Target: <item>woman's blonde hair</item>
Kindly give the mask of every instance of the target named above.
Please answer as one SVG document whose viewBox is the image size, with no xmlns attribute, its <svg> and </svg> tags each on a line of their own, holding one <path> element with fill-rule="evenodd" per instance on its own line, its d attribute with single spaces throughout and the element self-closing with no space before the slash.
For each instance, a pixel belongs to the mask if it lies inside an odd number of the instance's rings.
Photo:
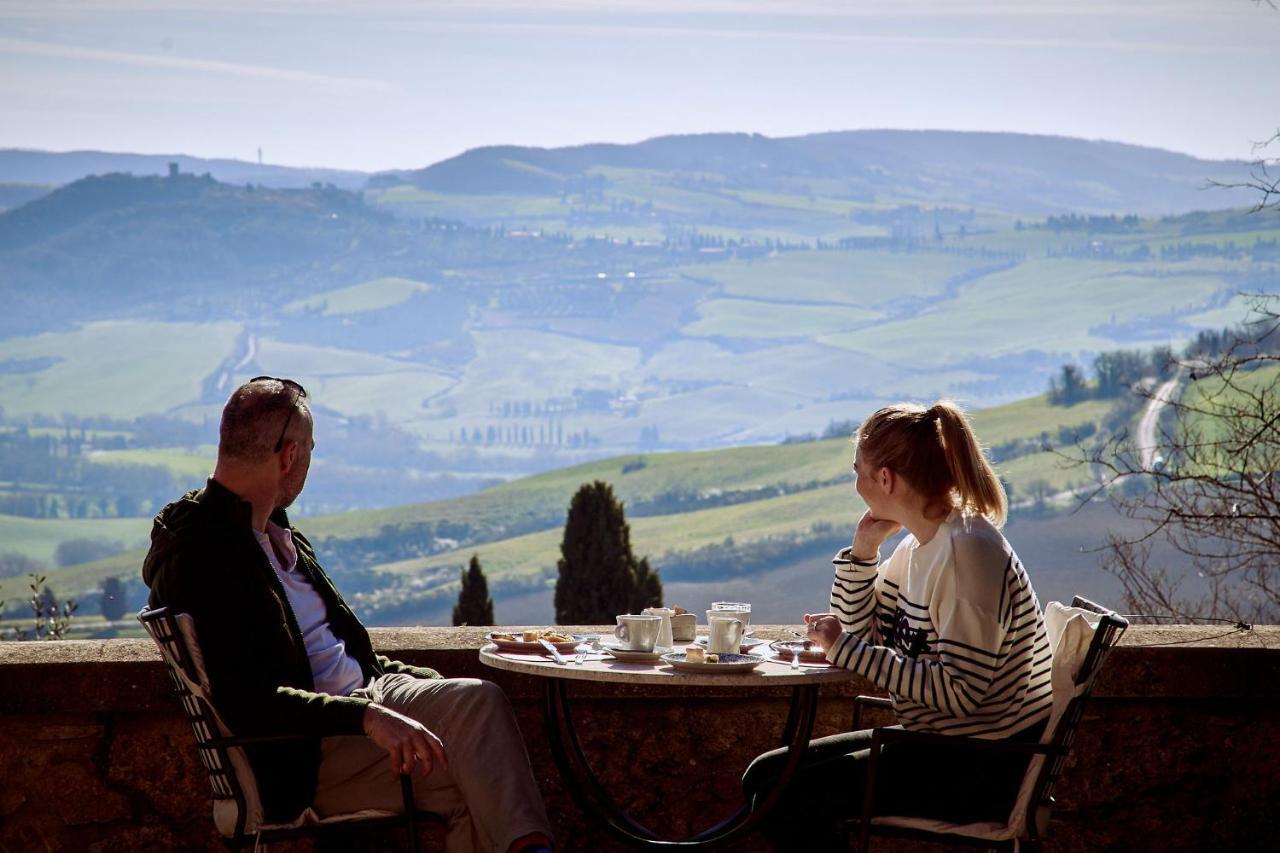
<svg viewBox="0 0 1280 853">
<path fill-rule="evenodd" d="M 1007 500 L 1003 486 L 984 454 L 965 414 L 951 401 L 940 401 L 927 409 L 916 404 L 898 404 L 880 409 L 863 422 L 856 433 L 855 442 L 867 467 L 872 469 L 889 468 L 905 480 L 929 502 L 942 502 L 985 517 L 999 528 L 1007 517 Z"/>
</svg>

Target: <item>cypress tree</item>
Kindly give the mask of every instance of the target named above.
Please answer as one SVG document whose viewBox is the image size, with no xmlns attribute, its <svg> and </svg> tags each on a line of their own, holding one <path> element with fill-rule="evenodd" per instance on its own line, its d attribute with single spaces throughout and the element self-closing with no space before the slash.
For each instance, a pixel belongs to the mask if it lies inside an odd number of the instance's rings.
<svg viewBox="0 0 1280 853">
<path fill-rule="evenodd" d="M 650 565 L 649 561 L 646 556 L 636 564 L 634 574 L 635 582 L 632 603 L 627 612 L 638 613 L 647 607 L 661 607 L 663 603 L 663 591 L 660 576 Z"/>
<path fill-rule="evenodd" d="M 105 619 L 114 621 L 122 619 L 127 609 L 126 594 L 125 586 L 118 577 L 108 577 L 101 582 L 100 612 Z"/>
<path fill-rule="evenodd" d="M 468 625 L 473 626 L 495 624 L 493 601 L 488 592 L 486 579 L 477 555 L 473 554 L 467 570 L 461 572 L 461 586 L 458 601 L 452 611 L 452 622 L 454 626 Z"/>
<path fill-rule="evenodd" d="M 662 605 L 662 589 L 660 577 L 645 559 L 637 561 L 631 549 L 629 530 L 621 503 L 616 499 L 610 485 L 599 480 L 582 486 L 572 499 L 568 512 L 561 547 L 562 556 L 558 563 L 559 574 L 554 596 L 557 624 L 609 624 L 617 614 L 628 612 L 636 613 L 645 607 Z"/>
</svg>

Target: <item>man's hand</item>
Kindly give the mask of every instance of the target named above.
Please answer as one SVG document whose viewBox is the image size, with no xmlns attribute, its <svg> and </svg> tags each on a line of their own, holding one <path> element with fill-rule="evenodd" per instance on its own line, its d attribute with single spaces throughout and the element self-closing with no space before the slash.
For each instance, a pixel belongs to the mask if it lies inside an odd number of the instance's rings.
<svg viewBox="0 0 1280 853">
<path fill-rule="evenodd" d="M 868 509 L 859 520 L 852 542 L 851 557 L 860 562 L 870 562 L 878 559 L 880 545 L 903 529 L 900 523 L 890 520 L 876 519 Z"/>
<path fill-rule="evenodd" d="M 405 773 L 412 773 L 415 777 L 422 778 L 429 774 L 438 762 L 440 766 L 447 768 L 448 764 L 443 745 L 437 736 L 420 723 L 381 705 L 374 703 L 367 707 L 363 716 L 364 733 L 389 754 L 392 776 L 398 777 Z"/>
</svg>

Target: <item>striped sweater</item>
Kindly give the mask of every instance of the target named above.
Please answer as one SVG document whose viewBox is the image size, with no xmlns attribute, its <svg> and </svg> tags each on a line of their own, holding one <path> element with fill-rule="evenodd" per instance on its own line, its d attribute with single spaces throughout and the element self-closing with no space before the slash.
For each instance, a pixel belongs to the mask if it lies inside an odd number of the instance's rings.
<svg viewBox="0 0 1280 853">
<path fill-rule="evenodd" d="M 953 511 L 930 541 L 922 546 L 909 534 L 884 564 L 854 562 L 846 548 L 833 560 L 836 568 L 830 603 L 844 630 L 827 653 L 830 662 L 858 673 L 890 692 L 899 721 L 908 729 L 1000 739 L 1048 718 L 1051 708 L 1051 653 L 1040 607 L 1024 569 L 1005 537 L 985 519 Z"/>
</svg>

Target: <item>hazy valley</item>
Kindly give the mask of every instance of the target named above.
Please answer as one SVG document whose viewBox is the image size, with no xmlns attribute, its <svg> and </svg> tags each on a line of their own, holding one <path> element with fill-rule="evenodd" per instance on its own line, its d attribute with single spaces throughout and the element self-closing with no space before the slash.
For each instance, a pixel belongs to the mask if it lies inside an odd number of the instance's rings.
<svg viewBox="0 0 1280 853">
<path fill-rule="evenodd" d="M 1244 166 L 1117 144 L 1003 134 L 861 132 L 781 139 L 742 135 L 670 137 L 630 146 L 479 149 L 427 168 L 376 174 L 291 170 L 234 162 L 0 153 L 0 285 L 8 300 L 0 325 L 0 429 L 14 459 L 41 458 L 0 473 L 0 548 L 52 566 L 66 540 L 97 540 L 127 553 L 51 572 L 51 582 L 82 595 L 108 576 L 133 577 L 152 511 L 209 473 L 219 407 L 233 384 L 260 372 L 295 377 L 309 389 L 317 415 L 317 464 L 299 509 L 338 577 L 373 621 L 438 621 L 462 560 L 479 551 L 499 593 L 499 615 L 521 622 L 544 610 L 562 511 L 578 482 L 608 478 L 626 501 L 637 547 L 663 571 L 671 601 L 695 608 L 711 589 L 740 589 L 784 616 L 822 592 L 829 557 L 857 516 L 848 480 L 847 425 L 886 401 L 954 396 L 973 408 L 1018 502 L 1089 483 L 1091 471 L 1064 469 L 1038 447 L 1041 435 L 1126 425 L 1133 413 L 1099 401 L 1060 408 L 1037 398 L 1064 362 L 1087 366 L 1098 352 L 1171 346 L 1243 319 L 1242 292 L 1279 290 L 1280 224 L 1242 209 L 1250 199 L 1206 184 L 1235 177 Z M 1010 533 L 1032 570 L 1043 567 L 1042 596 L 1065 596 L 1087 579 L 1103 595 L 1114 590 L 1090 554 L 1114 519 L 1096 504 L 1072 516 L 1022 512 Z M 18 577 L 0 585 L 11 609 L 21 594 Z"/>
</svg>

